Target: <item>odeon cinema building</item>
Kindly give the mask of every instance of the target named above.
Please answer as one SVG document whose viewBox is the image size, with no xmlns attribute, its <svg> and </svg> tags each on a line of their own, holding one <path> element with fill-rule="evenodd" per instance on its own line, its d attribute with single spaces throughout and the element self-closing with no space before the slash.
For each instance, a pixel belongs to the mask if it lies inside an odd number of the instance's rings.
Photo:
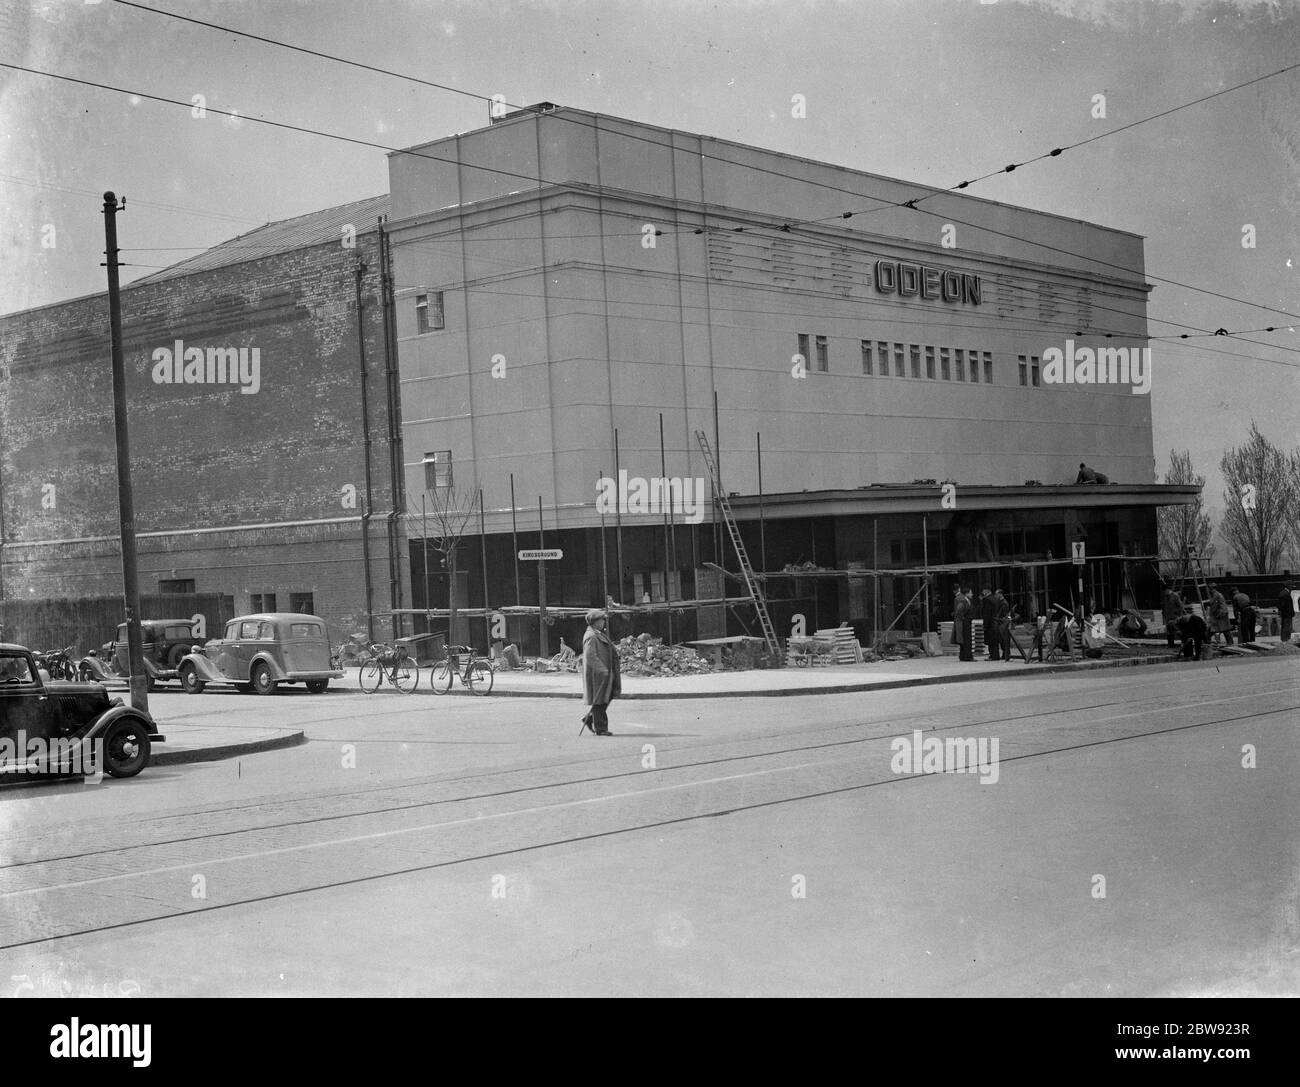
<svg viewBox="0 0 1300 1087">
<path fill-rule="evenodd" d="M 508 637 L 536 653 L 543 591 L 550 649 L 581 636 L 577 611 L 610 601 L 630 609 L 613 632 L 652 631 L 681 640 L 755 631 L 705 446 L 780 633 L 851 623 L 862 638 L 949 618 L 952 585 L 1001 586 L 1024 615 L 1083 596 L 1095 608 L 1155 603 L 1156 507 L 1193 501 L 1198 489 L 1155 484 L 1143 239 L 1130 233 L 781 153 L 545 103 L 389 156 L 389 194 L 267 225 L 133 283 L 122 292 L 141 591 L 219 594 L 226 611 L 311 610 L 336 630 L 382 637 L 443 627 L 453 578 L 460 639 L 484 645 L 495 609 L 508 616 Z M 121 591 L 106 298 L 98 295 L 0 317 L 0 421 L 4 600 L 89 597 Z M 1075 485 L 1081 461 L 1109 476 L 1108 485 Z M 438 510 L 461 530 L 450 564 Z M 544 549 L 563 557 L 520 562 L 518 551 Z"/>
</svg>

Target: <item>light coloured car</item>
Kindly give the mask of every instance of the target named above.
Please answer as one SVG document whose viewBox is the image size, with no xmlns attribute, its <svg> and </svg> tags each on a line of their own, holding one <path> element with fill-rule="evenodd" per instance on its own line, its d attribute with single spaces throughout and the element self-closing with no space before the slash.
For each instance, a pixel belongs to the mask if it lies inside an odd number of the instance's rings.
<svg viewBox="0 0 1300 1087">
<path fill-rule="evenodd" d="M 198 694 L 210 683 L 232 685 L 241 690 L 271 695 L 282 684 L 304 683 L 308 691 L 314 694 L 325 692 L 331 678 L 342 678 L 344 672 L 332 666 L 330 645 L 325 621 L 314 615 L 278 612 L 253 614 L 232 619 L 226 625 L 223 637 L 196 648 L 181 660 L 178 671 L 183 688 L 187 693 Z"/>
</svg>

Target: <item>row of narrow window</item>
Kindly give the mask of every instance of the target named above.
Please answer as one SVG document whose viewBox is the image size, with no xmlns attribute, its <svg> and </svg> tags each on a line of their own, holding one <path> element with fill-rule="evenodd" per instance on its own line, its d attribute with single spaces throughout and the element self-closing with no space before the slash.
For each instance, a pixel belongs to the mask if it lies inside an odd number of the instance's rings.
<svg viewBox="0 0 1300 1087">
<path fill-rule="evenodd" d="M 862 339 L 860 343 L 862 374 L 870 376 L 894 377 L 994 384 L 993 352 L 966 348 L 955 348 Z M 798 352 L 810 370 L 829 373 L 829 338 L 823 335 L 798 334 Z M 1041 387 L 1040 356 L 1018 355 L 1018 376 L 1020 386 Z"/>
</svg>

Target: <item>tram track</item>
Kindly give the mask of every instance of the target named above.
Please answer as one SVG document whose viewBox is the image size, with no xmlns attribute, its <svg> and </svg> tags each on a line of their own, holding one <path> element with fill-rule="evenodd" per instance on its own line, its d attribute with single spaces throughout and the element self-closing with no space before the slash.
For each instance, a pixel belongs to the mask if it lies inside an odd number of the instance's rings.
<svg viewBox="0 0 1300 1087">
<path fill-rule="evenodd" d="M 910 725 L 935 713 L 892 719 L 890 728 L 867 735 L 714 757 L 656 769 L 619 772 L 420 801 L 355 813 L 332 813 L 311 818 L 32 860 L 0 868 L 0 949 L 154 923 L 171 918 L 566 846 L 775 806 L 821 799 L 926 776 L 883 773 L 879 766 L 883 751 L 866 748 L 911 731 Z M 957 721 L 929 730 L 935 734 L 997 725 L 1005 740 L 1032 746 L 999 758 L 1003 764 L 1296 712 L 1292 705 L 1156 728 L 1115 726 L 1157 713 L 1185 718 L 1197 710 L 1283 695 L 1298 688 L 1288 685 L 1278 690 L 1254 690 L 1209 700 L 1191 694 L 1185 703 L 1136 708 L 1144 701 L 1120 700 L 1069 707 L 1071 716 L 1123 705 L 1124 713 L 1077 722 L 1078 742 L 1055 744 L 1047 736 L 1009 735 L 1004 730 L 1011 721 L 1046 718 L 1042 705 L 1020 716 Z M 354 821 L 349 830 L 364 831 L 364 820 L 442 807 L 450 818 L 278 845 L 266 833 Z M 220 873 L 225 865 L 243 866 L 245 877 L 218 881 L 236 890 L 223 901 L 195 904 L 179 893 L 177 875 L 188 872 Z M 127 900 L 126 915 L 101 924 L 86 924 L 74 905 L 83 897 L 117 885 Z M 485 812 L 471 810 L 475 803 L 551 792 L 554 802 Z M 237 849 L 229 855 L 170 857 L 171 851 L 224 837 Z M 656 784 L 629 791 L 564 797 L 563 792 L 643 777 Z M 774 760 L 856 746 L 853 755 L 794 764 L 753 767 L 754 760 Z M 336 871 L 284 872 L 281 863 L 335 854 Z M 599 828 L 562 833 L 572 817 L 604 806 Z M 750 767 L 738 773 L 691 779 L 692 773 L 728 765 Z M 70 879 L 56 868 L 72 861 L 87 869 L 84 878 Z M 111 869 L 129 858 L 153 866 L 125 871 Z M 622 803 L 637 808 L 621 820 L 611 817 Z M 36 883 L 25 887 L 11 886 L 19 872 Z M 824 732 L 874 726 L 870 723 L 832 726 Z M 27 914 L 27 922 L 11 923 L 15 913 Z M 681 811 L 695 790 L 693 810 Z M 59 883 L 41 883 L 42 870 Z M 755 742 L 753 737 L 729 741 L 731 745 Z M 462 836 L 450 844 L 438 833 Z M 746 791 L 755 784 L 761 788 L 757 798 Z M 503 831 L 512 820 L 524 825 Z M 393 853 L 383 864 L 383 847 Z"/>
<path fill-rule="evenodd" d="M 86 850 L 0 863 L 0 872 L 38 863 L 95 857 L 129 848 L 182 844 L 256 830 L 262 831 L 392 813 L 453 802 L 492 800 L 521 793 L 644 776 L 643 768 L 517 785 L 456 796 L 445 796 L 392 804 L 373 804 L 375 798 L 475 780 L 512 778 L 557 769 L 573 771 L 571 761 L 464 774 L 428 776 L 375 788 L 317 792 L 269 801 L 264 796 L 243 804 L 165 811 L 154 816 L 152 820 L 196 819 L 209 815 L 249 813 L 274 807 L 285 810 L 330 801 L 370 800 L 372 804 L 353 810 L 299 819 L 286 819 L 233 830 L 210 831 L 165 839 L 151 839 L 105 849 Z M 1051 711 L 1038 704 L 1029 714 L 999 715 L 994 718 L 953 720 L 953 714 L 934 710 L 889 718 L 889 730 L 846 739 L 828 740 L 742 754 L 728 754 L 656 767 L 660 772 L 718 765 L 725 763 L 862 744 L 891 738 L 931 720 L 945 718 L 944 726 L 921 729 L 925 732 L 948 732 L 957 729 L 982 728 L 1038 719 Z M 796 739 L 787 731 L 694 744 L 679 749 L 681 753 L 693 754 L 715 749 Z M 1132 714 L 1141 706 L 1155 704 L 1159 710 L 1180 710 L 1154 695 L 1138 699 L 1125 698 L 1070 707 L 1071 713 L 1124 707 Z M 839 723 L 812 729 L 801 729 L 797 739 L 875 726 L 885 722 L 861 722 Z M 1283 684 L 1278 688 L 1261 689 L 1252 684 L 1247 697 L 1266 696 L 1300 689 L 1296 684 Z M 622 751 L 581 763 L 586 766 L 613 761 L 626 762 L 634 756 Z M 115 822 L 103 824 L 118 833 L 132 829 Z M 1204 699 L 1186 705 L 1206 705 Z"/>
<path fill-rule="evenodd" d="M 254 826 L 115 845 L 109 848 L 57 854 L 0 863 L 0 876 L 7 870 L 56 861 L 83 860 L 128 849 L 177 845 L 240 834 L 397 813 L 446 804 L 499 799 L 526 793 L 645 776 L 645 768 L 524 784 L 478 792 L 367 806 L 355 810 L 258 823 Z M 383 794 L 392 795 L 485 778 L 506 778 L 542 773 L 554 768 L 574 770 L 571 761 L 556 764 L 428 777 L 368 789 L 314 792 L 300 797 L 270 801 L 260 798 L 252 802 L 211 808 L 157 813 L 144 822 L 196 818 L 216 814 L 251 813 L 271 807 L 286 809 L 328 801 L 373 800 Z M 913 731 L 917 724 L 953 714 L 931 710 L 890 719 L 890 730 L 866 735 L 672 763 L 656 768 L 659 773 L 871 743 Z M 1041 719 L 1046 711 L 1041 704 L 1028 713 L 972 720 L 956 720 L 921 731 L 940 733 Z M 1183 707 L 1166 703 L 1158 695 L 1139 699 L 1117 699 L 1070 707 L 1074 713 L 1124 706 L 1129 716 L 1145 704 L 1155 703 L 1159 711 L 1175 711 Z M 717 748 L 792 739 L 790 733 L 770 733 L 692 745 L 679 749 L 689 755 Z M 877 721 L 827 725 L 811 731 L 825 734 L 872 727 Z M 1296 684 L 1284 684 L 1274 689 L 1259 690 L 1256 686 L 1240 697 L 1270 696 L 1300 689 Z M 626 751 L 583 763 L 588 765 L 617 760 L 625 763 L 634 756 Z M 113 832 L 121 836 L 131 825 L 112 824 Z M 1216 704 L 1199 698 L 1187 705 Z M 802 730 L 798 738 L 809 739 L 809 730 Z"/>
</svg>

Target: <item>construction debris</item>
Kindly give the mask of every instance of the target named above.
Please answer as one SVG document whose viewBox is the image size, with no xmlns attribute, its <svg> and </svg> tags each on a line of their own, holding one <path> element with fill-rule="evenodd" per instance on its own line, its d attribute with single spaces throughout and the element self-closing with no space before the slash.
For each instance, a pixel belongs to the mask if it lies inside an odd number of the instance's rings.
<svg viewBox="0 0 1300 1087">
<path fill-rule="evenodd" d="M 711 673 L 713 669 L 712 664 L 693 649 L 680 646 L 664 645 L 663 639 L 645 633 L 635 636 L 627 636 L 617 643 L 621 673 L 626 676 L 646 676 L 655 677 Z"/>
</svg>

